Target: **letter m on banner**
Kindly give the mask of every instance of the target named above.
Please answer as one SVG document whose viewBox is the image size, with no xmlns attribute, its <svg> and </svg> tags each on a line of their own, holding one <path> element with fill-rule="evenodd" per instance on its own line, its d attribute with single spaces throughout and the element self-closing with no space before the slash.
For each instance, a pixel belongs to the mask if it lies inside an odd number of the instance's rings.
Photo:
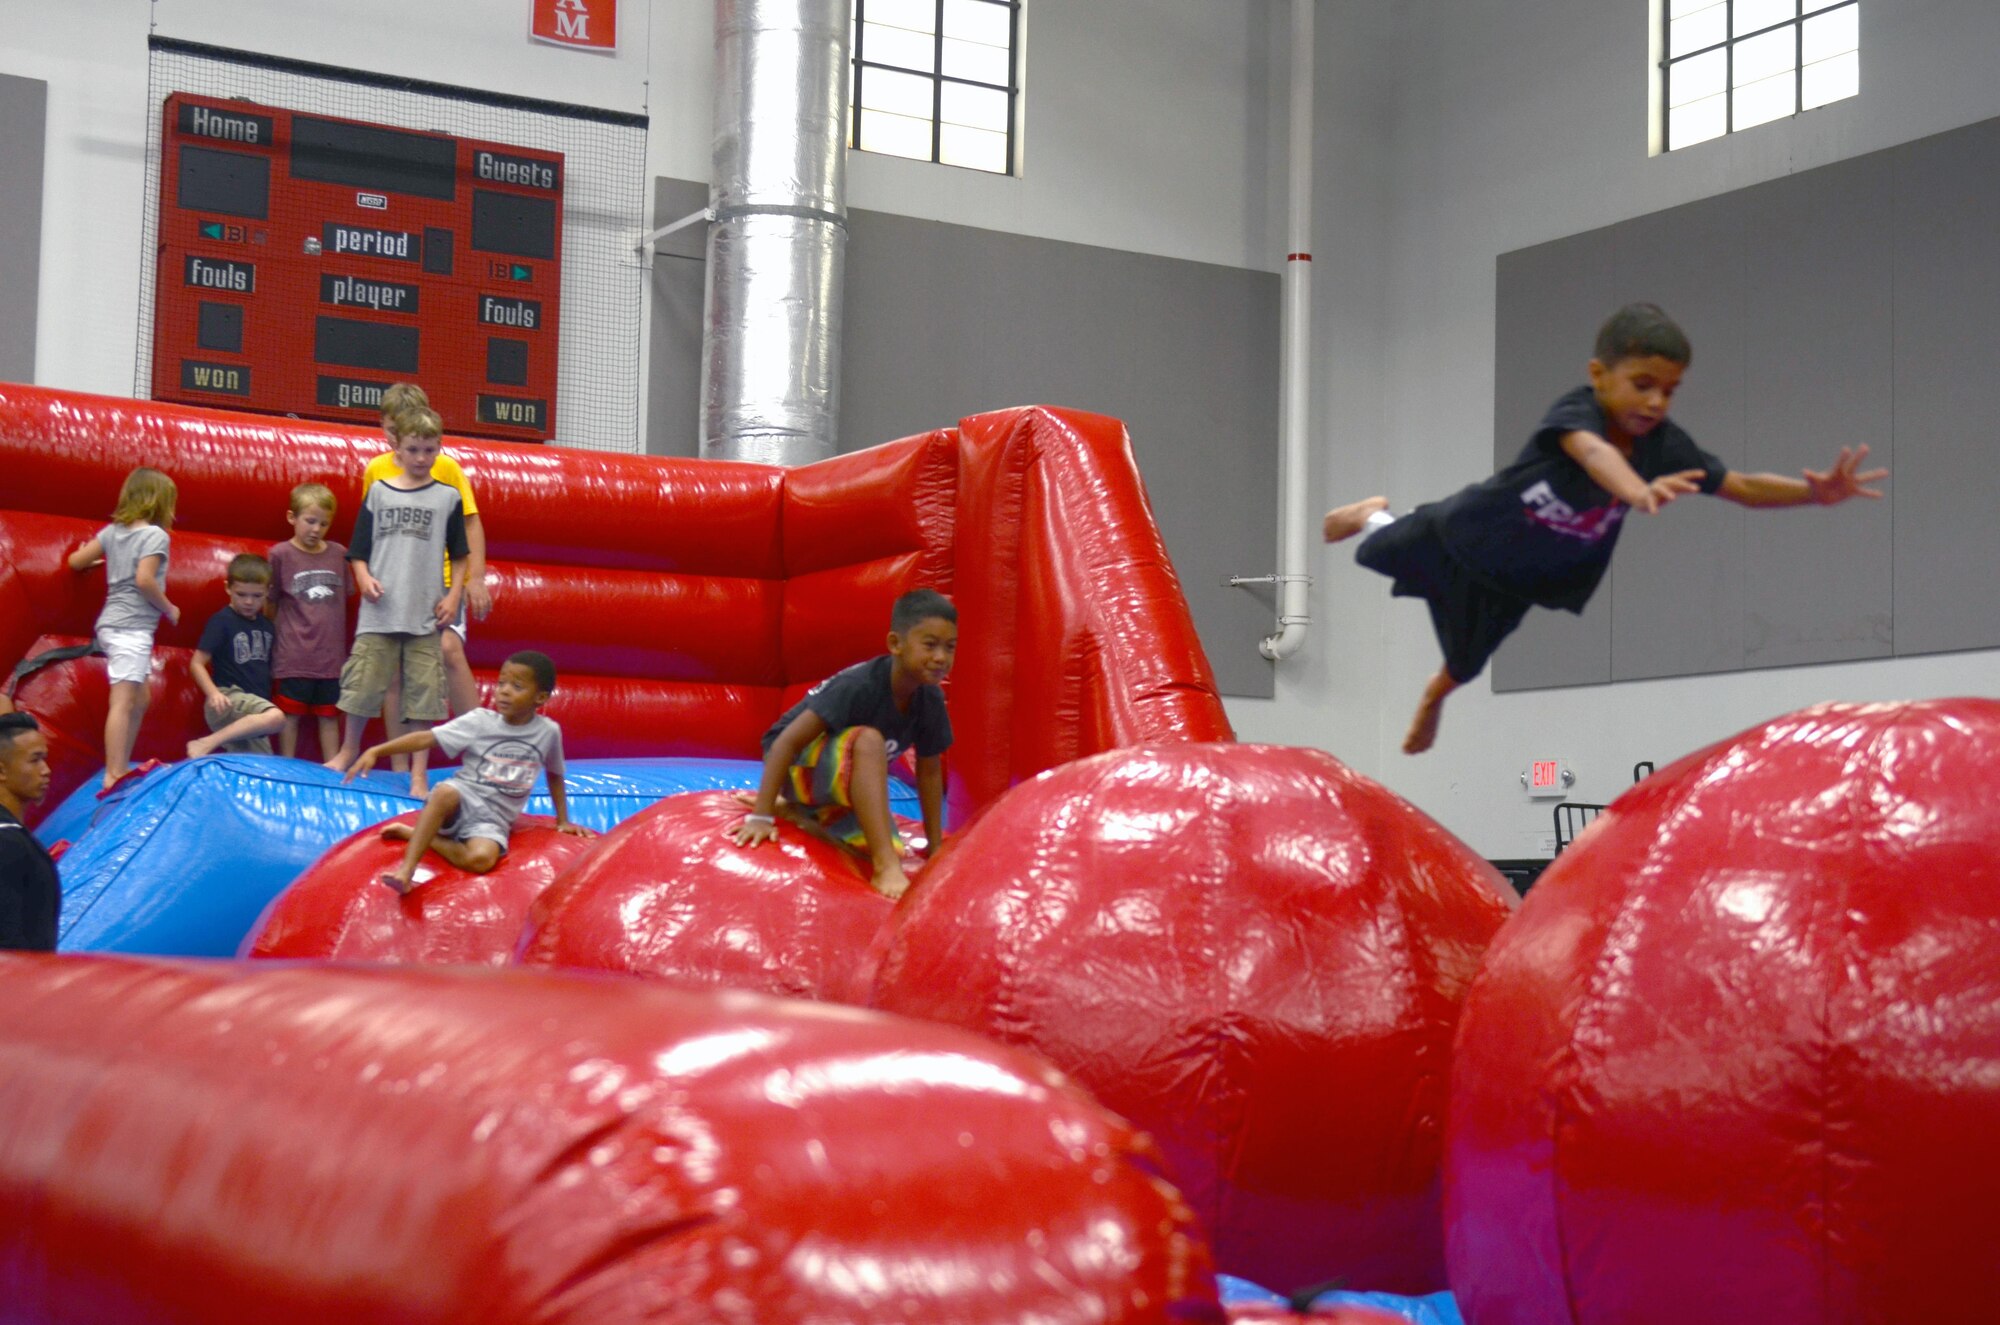
<svg viewBox="0 0 2000 1325">
<path fill-rule="evenodd" d="M 617 0 L 532 0 L 530 35 L 533 39 L 570 47 L 614 53 L 617 47 L 616 14 Z"/>
</svg>

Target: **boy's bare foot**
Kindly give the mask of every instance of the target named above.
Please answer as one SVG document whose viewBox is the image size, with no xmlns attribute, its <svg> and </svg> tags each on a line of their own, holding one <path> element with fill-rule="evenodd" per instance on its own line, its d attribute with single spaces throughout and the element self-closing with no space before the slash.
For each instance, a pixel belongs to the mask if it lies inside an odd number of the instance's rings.
<svg viewBox="0 0 2000 1325">
<path fill-rule="evenodd" d="M 1323 525 L 1324 538 L 1327 543 L 1340 542 L 1357 534 L 1364 528 L 1369 517 L 1388 508 L 1388 499 L 1382 496 L 1374 496 L 1335 508 L 1326 515 Z"/>
<path fill-rule="evenodd" d="M 337 752 L 333 757 L 325 761 L 322 766 L 331 771 L 344 773 L 354 760 L 344 752 Z"/>
<path fill-rule="evenodd" d="M 400 896 L 407 896 L 413 886 L 412 881 L 398 872 L 386 871 L 378 875 L 378 882 L 395 892 Z"/>
<path fill-rule="evenodd" d="M 389 840 L 408 841 L 414 836 L 414 830 L 412 825 L 400 823 L 390 823 L 383 827 L 380 834 L 382 838 Z"/>
<path fill-rule="evenodd" d="M 213 752 L 216 746 L 212 738 L 200 738 L 188 741 L 186 748 L 186 754 L 188 758 L 195 759 L 203 757 Z"/>
<path fill-rule="evenodd" d="M 1439 727 L 1444 700 L 1444 696 L 1434 696 L 1427 692 L 1417 710 L 1402 746 L 1404 753 L 1414 755 L 1428 750 L 1434 743 Z"/>
<path fill-rule="evenodd" d="M 427 799 L 430 793 L 430 785 L 427 777 L 412 776 L 410 783 L 410 796 L 421 801 Z"/>
<path fill-rule="evenodd" d="M 910 886 L 910 881 L 902 869 L 900 863 L 887 864 L 876 870 L 871 880 L 871 886 L 883 895 L 893 900 L 902 898 Z"/>
</svg>

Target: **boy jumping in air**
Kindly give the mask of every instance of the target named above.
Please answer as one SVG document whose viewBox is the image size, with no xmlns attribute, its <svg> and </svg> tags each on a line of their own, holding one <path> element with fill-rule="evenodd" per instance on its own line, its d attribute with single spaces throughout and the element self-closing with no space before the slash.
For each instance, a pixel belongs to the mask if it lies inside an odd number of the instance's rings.
<svg viewBox="0 0 2000 1325">
<path fill-rule="evenodd" d="M 874 888 L 891 898 L 900 897 L 910 885 L 901 865 L 901 846 L 888 806 L 888 765 L 902 750 L 914 747 L 920 805 L 929 854 L 942 842 L 943 755 L 953 738 L 941 684 L 953 664 L 957 640 L 956 610 L 947 598 L 933 590 L 918 588 L 895 601 L 885 655 L 848 668 L 819 683 L 766 731 L 762 781 L 749 813 L 728 834 L 740 845 L 751 847 L 776 838 L 780 794 L 788 801 L 787 817 L 871 858 Z"/>
<path fill-rule="evenodd" d="M 1581 613 L 1605 572 L 1628 510 L 1656 514 L 1680 496 L 1699 490 L 1754 508 L 1839 503 L 1855 497 L 1878 498 L 1887 469 L 1859 471 L 1869 447 L 1844 448 L 1830 470 L 1794 476 L 1734 473 L 1665 416 L 1692 356 L 1686 334 L 1656 305 L 1641 303 L 1620 308 L 1599 330 L 1588 370 L 1591 382 L 1560 396 L 1517 459 L 1493 477 L 1399 518 L 1389 514 L 1385 497 L 1371 497 L 1334 509 L 1325 517 L 1324 536 L 1330 544 L 1367 532 L 1355 555 L 1358 563 L 1393 579 L 1393 595 L 1426 598 L 1445 662 L 1427 685 L 1403 744 L 1405 753 L 1421 753 L 1434 743 L 1445 698 L 1476 676 L 1533 605 Z"/>
<path fill-rule="evenodd" d="M 342 781 L 367 772 L 379 759 L 401 753 L 415 754 L 435 748 L 464 761 L 459 773 L 430 792 L 414 826 L 393 824 L 383 830 L 383 837 L 409 842 L 399 869 L 380 875 L 380 882 L 402 895 L 410 891 L 424 851 L 432 850 L 459 869 L 482 874 L 492 870 L 506 854 L 512 830 L 540 773 L 545 772 L 559 832 L 587 838 L 593 833 L 568 819 L 560 727 L 538 711 L 547 703 L 556 684 L 555 664 L 543 653 L 522 650 L 509 657 L 496 676 L 491 707 L 478 708 L 431 729 L 415 731 L 362 751 Z"/>
</svg>

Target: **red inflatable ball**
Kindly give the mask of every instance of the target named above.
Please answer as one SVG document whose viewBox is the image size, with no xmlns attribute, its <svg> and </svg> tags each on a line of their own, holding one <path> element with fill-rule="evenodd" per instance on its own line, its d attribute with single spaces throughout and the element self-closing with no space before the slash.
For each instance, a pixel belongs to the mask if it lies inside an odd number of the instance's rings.
<svg viewBox="0 0 2000 1325">
<path fill-rule="evenodd" d="M 1541 878 L 1520 915 L 1495 943 L 1467 1003 L 1452 1080 L 1447 1176 L 1450 1273 L 1469 1325 L 1772 1325 L 1909 1325 L 1910 1321 L 2000 1321 L 1993 1232 L 2000 1181 L 2000 702 L 1825 705 L 1776 720 L 1675 763 L 1624 794 Z"/>
<path fill-rule="evenodd" d="M 1223 1321 L 1208 1254 L 1147 1140 L 1034 1058 L 947 1028 L 790 1001 L 525 971 L 252 963 L 170 963 L 0 954 L 0 1316 L 73 1325 L 359 1325 L 699 1325 L 1099 1322 L 1157 1325 Z"/>
<path fill-rule="evenodd" d="M 1447 1058 L 1462 993 L 1514 897 L 1490 866 L 1410 805 L 1321 752 L 1265 746 L 1197 744 L 1118 750 L 1069 764 L 1013 788 L 956 838 L 896 911 L 872 992 L 873 1006 L 959 1025 L 1038 1050 L 1156 1138 L 1212 1238 L 1220 1270 L 1283 1289 L 1342 1278 L 1375 1289 L 1415 1293 L 1443 1287 L 1438 1171 Z"/>
<path fill-rule="evenodd" d="M 406 843 L 382 838 L 380 824 L 361 831 L 334 846 L 272 902 L 242 943 L 241 954 L 248 957 L 341 959 L 398 963 L 507 965 L 532 903 L 566 869 L 588 855 L 601 841 L 556 832 L 554 818 L 524 814 L 516 823 L 505 858 L 487 875 L 470 874 L 427 852 L 419 869 L 419 885 L 402 898 L 377 879 L 402 861 Z M 411 825 L 414 811 L 387 822 Z"/>
<path fill-rule="evenodd" d="M 725 836 L 741 820 L 746 807 L 736 792 L 714 791 L 673 795 L 617 826 L 591 857 L 557 881 L 532 909 L 516 957 L 523 964 L 635 973 L 691 985 L 737 988 L 801 998 L 858 1000 L 857 975 L 893 904 L 870 886 L 867 864 L 855 854 L 783 821 L 776 841 L 745 849 Z M 921 836 L 921 825 L 901 822 L 903 837 Z"/>
</svg>

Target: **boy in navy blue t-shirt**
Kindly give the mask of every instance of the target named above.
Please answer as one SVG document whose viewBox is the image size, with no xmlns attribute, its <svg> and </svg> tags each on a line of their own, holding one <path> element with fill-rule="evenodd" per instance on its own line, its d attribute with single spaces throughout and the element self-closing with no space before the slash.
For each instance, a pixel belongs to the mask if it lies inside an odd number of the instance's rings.
<svg viewBox="0 0 2000 1325">
<path fill-rule="evenodd" d="M 1830 471 L 1790 475 L 1734 473 L 1665 416 L 1692 355 L 1686 334 L 1655 304 L 1631 304 L 1618 311 L 1599 329 L 1588 384 L 1559 397 L 1517 460 L 1491 478 L 1399 518 L 1388 515 L 1386 498 L 1372 497 L 1337 508 L 1324 518 L 1328 543 L 1368 532 L 1356 552 L 1357 563 L 1393 578 L 1393 594 L 1427 599 L 1445 663 L 1428 683 L 1402 749 L 1414 755 L 1432 746 L 1446 696 L 1475 677 L 1533 605 L 1581 613 L 1605 572 L 1628 509 L 1655 515 L 1677 497 L 1699 490 L 1754 508 L 1837 503 L 1856 497 L 1880 498 L 1868 485 L 1888 477 L 1886 469 L 1858 471 L 1870 448 L 1845 446 Z"/>
<path fill-rule="evenodd" d="M 949 600 L 934 590 L 918 589 L 902 595 L 893 607 L 887 654 L 848 668 L 819 683 L 772 725 L 763 738 L 765 754 L 762 782 L 750 811 L 729 835 L 742 846 L 755 846 L 776 837 L 781 793 L 787 817 L 871 858 L 873 887 L 894 899 L 909 887 L 888 800 L 888 766 L 903 750 L 915 751 L 918 795 L 929 854 L 941 844 L 944 779 L 941 757 L 953 738 L 940 685 L 956 657 L 956 612 Z"/>
<path fill-rule="evenodd" d="M 194 759 L 222 749 L 243 753 L 272 754 L 270 737 L 284 727 L 284 715 L 272 701 L 271 660 L 276 631 L 264 614 L 271 574 L 267 560 L 254 554 L 241 554 L 232 559 L 226 571 L 229 605 L 210 618 L 191 661 L 189 673 L 204 696 L 204 715 L 212 735 L 188 742 L 187 756 Z"/>
</svg>

